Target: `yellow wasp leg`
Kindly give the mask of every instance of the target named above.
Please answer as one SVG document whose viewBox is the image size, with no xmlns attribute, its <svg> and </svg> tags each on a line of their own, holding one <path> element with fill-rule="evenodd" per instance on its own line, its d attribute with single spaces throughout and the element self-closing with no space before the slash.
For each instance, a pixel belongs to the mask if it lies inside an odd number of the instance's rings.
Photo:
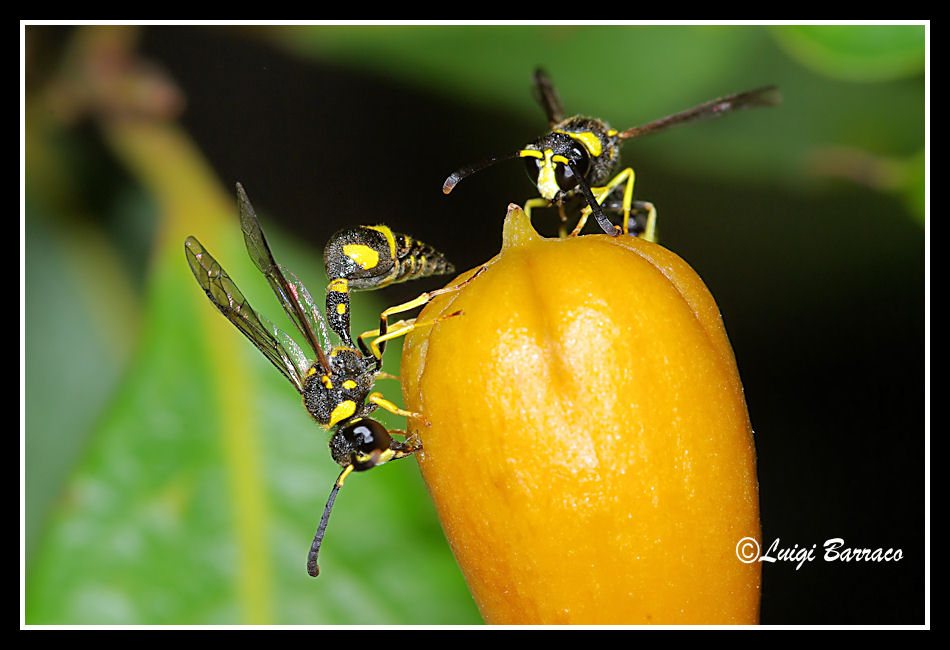
<svg viewBox="0 0 950 650">
<path fill-rule="evenodd" d="M 370 331 L 360 335 L 360 339 L 370 336 L 375 336 L 370 343 L 370 347 L 374 356 L 378 359 L 382 357 L 382 351 L 379 344 L 407 334 L 415 329 L 432 326 L 441 321 L 451 317 L 461 315 L 461 310 L 450 314 L 440 316 L 429 321 L 419 322 L 415 319 L 398 321 L 388 328 L 385 334 L 380 335 L 380 330 Z"/>
<path fill-rule="evenodd" d="M 550 206 L 551 202 L 541 197 L 536 197 L 526 201 L 523 207 L 523 210 L 530 220 L 532 208 L 544 208 Z"/>
<path fill-rule="evenodd" d="M 559 204 L 558 208 L 560 219 L 558 230 L 558 237 L 564 239 L 567 235 L 566 226 L 567 220 L 567 216 L 564 210 L 563 204 Z"/>
<path fill-rule="evenodd" d="M 371 402 L 394 414 L 409 418 L 424 419 L 424 416 L 420 413 L 415 412 L 402 409 L 397 406 L 392 402 L 384 398 L 382 394 L 378 392 L 373 392 L 366 397 L 367 401 Z"/>
<path fill-rule="evenodd" d="M 379 330 L 375 330 L 378 335 L 371 343 L 372 353 L 377 359 L 381 359 L 383 350 L 378 345 L 401 334 L 390 335 L 389 331 L 388 318 L 394 314 L 410 310 L 425 305 L 435 297 L 441 295 L 458 291 L 487 269 L 487 265 L 482 267 L 464 281 L 456 285 L 421 294 L 413 300 L 388 308 L 381 313 Z M 405 334 L 413 328 L 409 327 L 400 333 Z M 430 323 L 435 323 L 438 319 Z"/>
<path fill-rule="evenodd" d="M 629 222 L 632 203 L 633 188 L 635 176 L 632 168 L 626 168 L 611 181 L 605 189 L 604 196 L 608 195 L 613 187 L 615 187 L 620 181 L 620 177 L 629 172 L 629 178 L 626 183 L 624 190 L 623 201 L 622 205 L 624 213 L 623 222 L 623 234 L 629 234 Z"/>
<path fill-rule="evenodd" d="M 523 210 L 530 220 L 531 214 L 531 210 L 535 208 L 545 208 L 550 206 L 551 202 L 541 197 L 526 200 Z M 566 228 L 567 215 L 565 213 L 563 205 L 558 205 L 560 220 L 560 224 L 558 230 L 559 237 L 564 239 L 567 235 Z"/>
<path fill-rule="evenodd" d="M 641 239 L 656 243 L 656 230 L 657 212 L 655 207 L 652 203 L 644 201 L 633 202 L 632 197 L 635 174 L 631 168 L 626 168 L 603 188 L 603 194 L 599 195 L 597 193 L 601 188 L 592 191 L 599 198 L 608 196 L 619 184 L 625 180 L 625 175 L 629 173 L 629 177 L 626 181 L 622 205 L 624 212 L 623 230 L 624 234 L 629 234 L 630 228 L 630 216 L 635 203 L 637 211 L 646 210 L 647 216 L 644 232 L 640 235 Z"/>
<path fill-rule="evenodd" d="M 365 343 L 366 339 L 380 338 L 380 329 L 366 331 L 358 336 L 358 343 L 365 355 L 370 353 Z M 408 333 L 412 328 L 404 329 L 414 323 L 415 319 L 410 319 L 406 320 L 401 320 L 388 325 L 388 332 L 401 331 Z M 375 376 L 378 378 L 390 378 L 399 380 L 399 377 L 388 373 L 380 372 Z M 375 350 L 371 353 L 378 359 L 382 354 L 377 355 Z"/>
<path fill-rule="evenodd" d="M 620 185 L 624 183 L 624 190 L 622 204 L 624 213 L 622 233 L 629 234 L 630 216 L 633 204 L 633 191 L 635 174 L 632 168 L 626 168 L 616 175 L 604 186 L 590 189 L 599 205 L 603 205 L 607 197 Z M 564 224 L 566 218 L 563 205 L 558 205 L 562 224 L 559 228 L 559 237 L 577 236 L 583 228 L 592 212 L 590 205 L 583 207 L 579 220 L 574 228 L 568 236 Z M 645 230 L 641 237 L 655 243 L 656 211 L 654 205 L 643 201 L 641 206 L 647 210 L 648 214 Z M 526 201 L 523 209 L 530 219 L 532 209 L 549 207 L 552 203 L 540 196 Z"/>
<path fill-rule="evenodd" d="M 586 223 L 587 220 L 592 211 L 588 205 L 581 211 L 581 215 L 575 227 L 569 235 L 572 237 L 577 236 Z"/>
<path fill-rule="evenodd" d="M 648 214 L 644 232 L 641 236 L 644 239 L 651 242 L 656 242 L 656 230 L 657 212 L 654 205 L 649 202 L 640 202 L 640 207 L 646 208 Z"/>
<path fill-rule="evenodd" d="M 626 183 L 624 190 L 623 203 L 624 214 L 623 233 L 628 235 L 629 229 L 629 216 L 632 204 L 632 198 L 635 175 L 633 169 L 628 167 L 619 173 L 604 186 L 590 189 L 599 205 L 603 205 L 603 203 L 616 187 L 622 183 Z M 570 236 L 577 236 L 585 224 L 593 209 L 588 204 L 581 212 L 581 216 Z"/>
</svg>

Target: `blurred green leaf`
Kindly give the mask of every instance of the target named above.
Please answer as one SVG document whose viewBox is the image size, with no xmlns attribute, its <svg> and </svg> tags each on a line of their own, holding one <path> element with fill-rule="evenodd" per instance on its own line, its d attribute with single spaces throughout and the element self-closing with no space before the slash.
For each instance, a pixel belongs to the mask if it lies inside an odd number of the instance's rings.
<svg viewBox="0 0 950 650">
<path fill-rule="evenodd" d="M 82 226 L 75 220 L 51 220 L 46 212 L 27 198 L 25 255 L 27 260 L 25 313 L 25 352 L 28 362 L 25 380 L 25 412 L 30 434 L 26 438 L 26 510 L 34 515 L 26 518 L 26 557 L 30 559 L 43 517 L 80 453 L 88 433 L 105 404 L 109 402 L 127 362 L 132 341 L 137 332 L 137 310 L 124 277 L 115 270 L 122 267 L 110 247 L 88 225 Z M 64 327 L 64 316 L 68 314 L 68 327 Z"/>
<path fill-rule="evenodd" d="M 728 27 L 604 26 L 551 25 L 547 26 L 450 26 L 417 27 L 391 26 L 354 26 L 276 27 L 267 32 L 277 42 L 311 57 L 345 61 L 432 88 L 442 93 L 465 96 L 472 102 L 496 108 L 501 106 L 531 117 L 541 117 L 537 106 L 531 97 L 530 76 L 534 67 L 543 66 L 553 75 L 568 111 L 621 115 L 631 100 L 642 109 L 641 117 L 649 117 L 653 110 L 668 110 L 696 80 L 717 78 L 741 62 L 745 53 L 770 40 L 766 30 Z M 630 58 L 633 45 L 639 50 L 652 52 L 663 61 L 663 69 Z M 726 94 L 743 88 L 713 89 L 713 93 Z M 597 56 L 598 67 L 591 68 L 588 52 Z M 768 81 L 763 79 L 742 81 L 756 86 Z M 586 98 L 585 105 L 578 105 L 571 97 Z M 669 84 L 670 74 L 679 83 Z"/>
<path fill-rule="evenodd" d="M 422 86 L 435 93 L 464 98 L 466 105 L 508 110 L 538 123 L 538 136 L 546 125 L 531 90 L 531 76 L 535 67 L 544 67 L 549 72 L 568 112 L 594 115 L 609 120 L 617 129 L 634 126 L 722 95 L 777 82 L 768 66 L 762 65 L 765 74 L 750 74 L 744 63 L 751 56 L 765 56 L 772 39 L 768 31 L 757 28 L 658 26 L 501 26 L 409 27 L 396 26 L 316 27 L 277 27 L 266 32 L 275 43 L 316 59 L 338 61 Z M 646 50 L 654 55 L 649 62 L 635 59 L 631 53 Z M 477 130 L 477 125 L 458 125 L 462 128 Z"/>
<path fill-rule="evenodd" d="M 920 74 L 924 63 L 925 54 L 924 25 L 798 25 L 775 27 L 775 35 L 791 55 L 821 73 L 836 78 L 867 82 L 882 81 Z"/>
<path fill-rule="evenodd" d="M 477 623 L 481 621 L 448 547 L 412 458 L 348 480 L 338 499 L 321 557 L 322 575 L 314 581 L 304 569 L 313 533 L 338 470 L 328 453 L 328 434 L 313 422 L 292 386 L 210 304 L 189 270 L 182 245 L 187 234 L 199 236 L 261 312 L 289 329 L 278 303 L 245 253 L 236 206 L 182 130 L 158 118 L 115 119 L 125 108 L 114 103 L 99 112 L 101 137 L 81 144 L 105 146 L 143 188 L 159 213 L 142 289 L 141 316 L 117 288 L 135 273 L 114 260 L 124 257 L 93 237 L 68 237 L 71 203 L 81 186 L 69 185 L 74 174 L 55 142 L 63 129 L 53 128 L 47 104 L 33 102 L 30 120 L 35 166 L 29 173 L 27 296 L 31 350 L 60 352 L 59 360 L 42 353 L 28 359 L 27 469 L 38 478 L 54 468 L 55 422 L 66 419 L 75 429 L 93 426 L 50 514 L 27 512 L 35 530 L 43 516 L 41 539 L 30 554 L 26 577 L 25 619 L 28 624 L 388 624 Z M 123 88 L 123 70 L 133 76 L 148 68 L 127 61 L 129 34 L 95 29 L 79 33 L 75 69 L 84 70 L 83 47 L 113 64 L 105 88 Z M 269 225 L 263 206 L 257 206 L 277 257 L 307 282 L 316 297 L 325 283 L 319 253 L 295 246 Z M 78 406 L 68 399 L 74 395 L 87 399 L 110 373 L 106 351 L 136 336 L 135 350 L 123 380 L 116 385 L 103 412 L 98 401 Z M 354 329 L 378 326 L 380 299 L 363 293 L 354 299 Z M 387 348 L 387 370 L 398 374 L 399 345 Z M 398 383 L 389 380 L 377 388 L 400 403 Z M 392 428 L 403 428 L 405 420 L 388 415 L 379 419 Z M 56 215 L 39 220 L 38 200 Z M 131 222 L 143 216 L 134 209 L 124 216 Z M 82 298 L 61 301 L 63 291 Z M 126 223 L 123 233 L 143 230 Z M 121 185 L 113 168 L 112 185 Z M 141 331 L 129 332 L 140 319 Z"/>
<path fill-rule="evenodd" d="M 104 274 L 138 278 L 143 268 L 115 270 L 121 256 L 145 257 L 145 250 L 124 240 L 109 251 L 102 233 L 76 238 L 75 216 L 58 196 L 102 190 L 100 177 L 75 173 L 88 159 L 55 147 L 27 146 L 27 201 L 26 291 L 27 319 L 27 531 L 43 530 L 41 542 L 28 553 L 26 614 L 28 623 L 391 623 L 475 623 L 480 622 L 411 458 L 347 480 L 331 520 L 317 581 L 308 578 L 302 565 L 337 469 L 326 450 L 326 433 L 316 427 L 285 380 L 208 303 L 186 267 L 181 241 L 193 233 L 214 253 L 260 312 L 287 326 L 279 306 L 243 249 L 233 197 L 181 152 L 160 126 L 150 146 L 136 150 L 115 128 L 118 121 L 144 131 L 141 105 L 128 121 L 97 117 L 114 152 L 159 210 L 159 232 L 142 227 L 143 207 L 117 213 L 153 245 L 140 300 L 101 281 Z M 676 221 L 694 211 L 698 222 L 681 230 L 678 241 L 724 274 L 717 297 L 740 285 L 749 303 L 796 312 L 838 280 L 881 269 L 877 235 L 890 232 L 868 206 L 897 214 L 896 201 L 879 201 L 883 193 L 897 194 L 924 213 L 924 75 L 912 27 L 886 43 L 881 30 L 844 34 L 751 27 L 551 27 L 324 27 L 265 28 L 270 41 L 342 70 L 375 76 L 537 123 L 537 136 L 546 125 L 529 89 L 531 69 L 540 64 L 550 71 L 568 111 L 602 116 L 619 128 L 640 124 L 723 94 L 770 83 L 780 85 L 785 104 L 630 142 L 623 156 L 638 171 L 636 195 L 653 200 L 661 193 L 649 168 L 677 169 L 665 204 L 680 201 Z M 270 224 L 266 205 L 257 205 L 273 250 L 319 297 L 323 282 L 319 252 L 298 246 Z M 844 83 L 788 57 L 788 39 L 804 39 L 828 61 L 847 63 L 874 83 Z M 66 487 L 49 517 L 35 511 L 36 482 L 67 471 Z M 354 330 L 375 328 L 382 306 L 377 295 L 358 294 Z M 855 179 L 868 160 L 877 180 L 841 198 L 828 177 Z M 854 151 L 860 164 L 831 173 L 816 164 L 815 153 Z M 765 272 L 746 278 L 749 259 L 728 254 L 728 239 L 755 253 Z M 707 197 L 733 196 L 726 217 L 714 217 Z M 476 123 L 459 123 L 478 148 L 490 136 Z M 365 192 L 369 175 L 325 192 Z M 137 84 L 113 86 L 108 111 Z M 387 350 L 387 370 L 398 373 L 398 345 Z M 377 388 L 398 401 L 398 385 L 382 380 Z M 800 287 L 800 303 L 774 287 Z M 244 71 L 221 68 L 238 88 Z M 270 160 L 257 150 L 240 154 L 254 163 Z M 380 132 L 402 125 L 380 120 L 369 125 Z M 419 188 L 437 187 L 442 178 L 419 179 Z M 302 166 L 300 188 L 312 180 L 310 167 Z M 132 361 L 117 387 L 116 381 L 134 344 Z M 387 426 L 403 427 L 403 419 L 386 415 Z M 168 101 L 144 115 L 166 115 Z M 466 221 L 458 231 L 468 238 L 476 230 Z M 419 138 L 441 139 L 438 132 L 420 130 Z M 762 331 L 759 312 L 747 331 Z M 225 93 L 221 106 L 238 106 Z M 419 196 L 407 183 L 405 197 Z"/>
<path fill-rule="evenodd" d="M 921 226 L 923 226 L 927 214 L 926 197 L 926 175 L 928 167 L 924 150 L 920 150 L 906 162 L 906 171 L 902 179 L 901 188 L 903 197 L 911 213 L 919 219 Z"/>
<path fill-rule="evenodd" d="M 180 246 L 158 251 L 146 294 L 145 331 L 130 371 L 92 437 L 86 454 L 55 511 L 28 578 L 28 623 L 167 624 L 266 623 L 329 624 L 471 623 L 479 621 L 411 459 L 350 479 L 342 490 L 321 558 L 323 573 L 316 581 L 305 574 L 306 553 L 321 510 L 338 471 L 326 449 L 327 434 L 313 423 L 293 389 L 212 306 L 192 278 Z M 258 309 L 276 319 L 281 309 L 244 253 L 236 213 L 229 234 L 212 230 L 201 237 Z M 297 250 L 268 228 L 276 254 L 314 287 L 326 283 L 312 253 Z M 356 323 L 372 323 L 379 309 L 358 297 Z M 386 395 L 399 394 L 396 382 L 387 382 Z M 399 359 L 395 345 L 387 360 Z"/>
<path fill-rule="evenodd" d="M 809 166 L 816 146 L 855 146 L 875 155 L 908 155 L 921 149 L 924 134 L 923 77 L 923 27 L 872 26 L 815 27 L 702 26 L 549 26 L 457 26 L 451 27 L 365 26 L 272 27 L 264 31 L 272 41 L 307 56 L 367 70 L 425 88 L 431 92 L 457 97 L 470 106 L 501 109 L 538 123 L 538 131 L 524 134 L 526 141 L 540 134 L 545 125 L 542 114 L 531 95 L 530 76 L 535 66 L 545 66 L 555 83 L 567 112 L 598 116 L 619 129 L 645 123 L 719 96 L 764 85 L 778 85 L 784 100 L 780 107 L 731 115 L 712 124 L 692 124 L 626 144 L 623 156 L 637 170 L 646 160 L 711 180 L 760 184 L 777 183 L 811 189 L 815 176 Z M 878 84 L 844 85 L 788 61 L 791 44 L 804 43 L 817 51 L 821 45 L 827 65 L 845 66 Z M 474 123 L 463 125 L 476 139 L 485 136 Z"/>
</svg>

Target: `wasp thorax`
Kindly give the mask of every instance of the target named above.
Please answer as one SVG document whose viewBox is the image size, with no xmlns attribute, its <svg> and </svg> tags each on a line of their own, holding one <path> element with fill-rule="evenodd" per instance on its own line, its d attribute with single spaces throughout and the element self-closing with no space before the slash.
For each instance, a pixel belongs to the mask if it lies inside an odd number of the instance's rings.
<svg viewBox="0 0 950 650">
<path fill-rule="evenodd" d="M 331 368 L 329 374 L 318 364 L 314 364 L 307 377 L 304 389 L 304 402 L 311 415 L 323 426 L 331 428 L 343 420 L 358 415 L 373 385 L 375 377 L 375 360 L 371 357 L 364 357 L 352 348 L 341 347 L 334 349 L 328 357 Z"/>
<path fill-rule="evenodd" d="M 337 463 L 344 467 L 352 464 L 354 471 L 363 471 L 384 463 L 393 458 L 392 439 L 385 427 L 377 421 L 367 418 L 359 418 L 340 427 L 333 435 L 330 442 L 331 455 Z"/>
</svg>

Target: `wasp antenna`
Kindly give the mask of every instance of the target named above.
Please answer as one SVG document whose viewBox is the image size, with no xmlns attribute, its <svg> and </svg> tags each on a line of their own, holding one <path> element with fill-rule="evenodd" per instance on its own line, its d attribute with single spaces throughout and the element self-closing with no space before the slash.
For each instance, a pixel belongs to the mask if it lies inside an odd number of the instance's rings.
<svg viewBox="0 0 950 650">
<path fill-rule="evenodd" d="M 452 191 L 457 183 L 464 178 L 474 173 L 492 165 L 500 161 L 517 157 L 520 151 L 515 151 L 499 156 L 493 156 L 474 164 L 462 168 L 452 173 L 445 181 L 443 185 L 443 193 L 448 194 Z"/>
<path fill-rule="evenodd" d="M 318 556 L 333 505 L 336 497 L 347 475 L 354 470 L 354 466 L 351 464 L 344 469 L 336 481 L 332 489 L 316 532 L 307 560 L 307 571 L 310 576 L 315 577 L 319 576 Z"/>
<path fill-rule="evenodd" d="M 574 161 L 569 159 L 568 163 L 578 182 L 578 186 L 591 209 L 593 216 L 604 232 L 610 235 L 615 236 L 619 235 L 621 230 L 611 222 L 594 196 L 592 191 Z M 580 228 L 575 228 L 574 234 L 578 233 Z M 578 226 L 583 228 L 583 222 L 579 222 Z"/>
</svg>

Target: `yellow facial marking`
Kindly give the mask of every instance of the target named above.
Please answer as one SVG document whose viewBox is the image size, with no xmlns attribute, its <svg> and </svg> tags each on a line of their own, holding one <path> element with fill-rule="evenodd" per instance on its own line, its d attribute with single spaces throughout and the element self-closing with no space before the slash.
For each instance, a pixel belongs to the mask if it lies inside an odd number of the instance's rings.
<svg viewBox="0 0 950 650">
<path fill-rule="evenodd" d="M 379 262 L 379 253 L 372 248 L 363 244 L 347 244 L 342 247 L 344 255 L 356 262 L 361 268 L 366 269 L 374 268 Z"/>
<path fill-rule="evenodd" d="M 548 200 L 553 200 L 560 190 L 555 177 L 555 166 L 548 154 L 540 166 L 537 184 L 539 190 L 542 197 Z"/>
<path fill-rule="evenodd" d="M 325 388 L 329 390 L 333 388 L 332 382 L 329 376 L 325 374 L 321 378 L 321 382 Z"/>
<path fill-rule="evenodd" d="M 341 303 L 337 305 L 336 310 L 339 315 L 342 315 L 346 313 L 346 305 L 342 303 Z"/>
<path fill-rule="evenodd" d="M 555 168 L 552 160 L 553 150 L 547 149 L 543 152 L 530 149 L 524 149 L 519 151 L 519 157 L 533 157 L 540 160 L 537 184 L 542 197 L 549 201 L 554 199 L 560 189 L 555 180 Z M 566 162 L 562 156 L 557 156 L 560 158 Z"/>
<path fill-rule="evenodd" d="M 602 145 L 600 140 L 597 135 L 591 132 L 578 132 L 556 131 L 556 132 L 564 134 L 581 143 L 593 157 L 599 157 L 602 152 Z"/>
<path fill-rule="evenodd" d="M 395 451 L 391 449 L 387 449 L 379 453 L 379 456 L 377 460 L 376 465 L 380 465 L 385 463 L 392 459 L 395 455 Z"/>
<path fill-rule="evenodd" d="M 391 449 L 387 449 L 382 451 L 373 451 L 369 453 L 359 453 L 356 457 L 357 461 L 364 463 L 372 461 L 374 466 L 379 466 L 391 460 L 395 457 L 395 452 Z"/>
<path fill-rule="evenodd" d="M 351 400 L 344 400 L 337 404 L 331 413 L 327 427 L 332 428 L 341 421 L 350 417 L 356 412 L 356 403 Z"/>
<path fill-rule="evenodd" d="M 343 382 L 343 388 L 348 389 L 348 390 L 356 388 L 357 385 L 355 381 L 348 379 Z"/>
</svg>

